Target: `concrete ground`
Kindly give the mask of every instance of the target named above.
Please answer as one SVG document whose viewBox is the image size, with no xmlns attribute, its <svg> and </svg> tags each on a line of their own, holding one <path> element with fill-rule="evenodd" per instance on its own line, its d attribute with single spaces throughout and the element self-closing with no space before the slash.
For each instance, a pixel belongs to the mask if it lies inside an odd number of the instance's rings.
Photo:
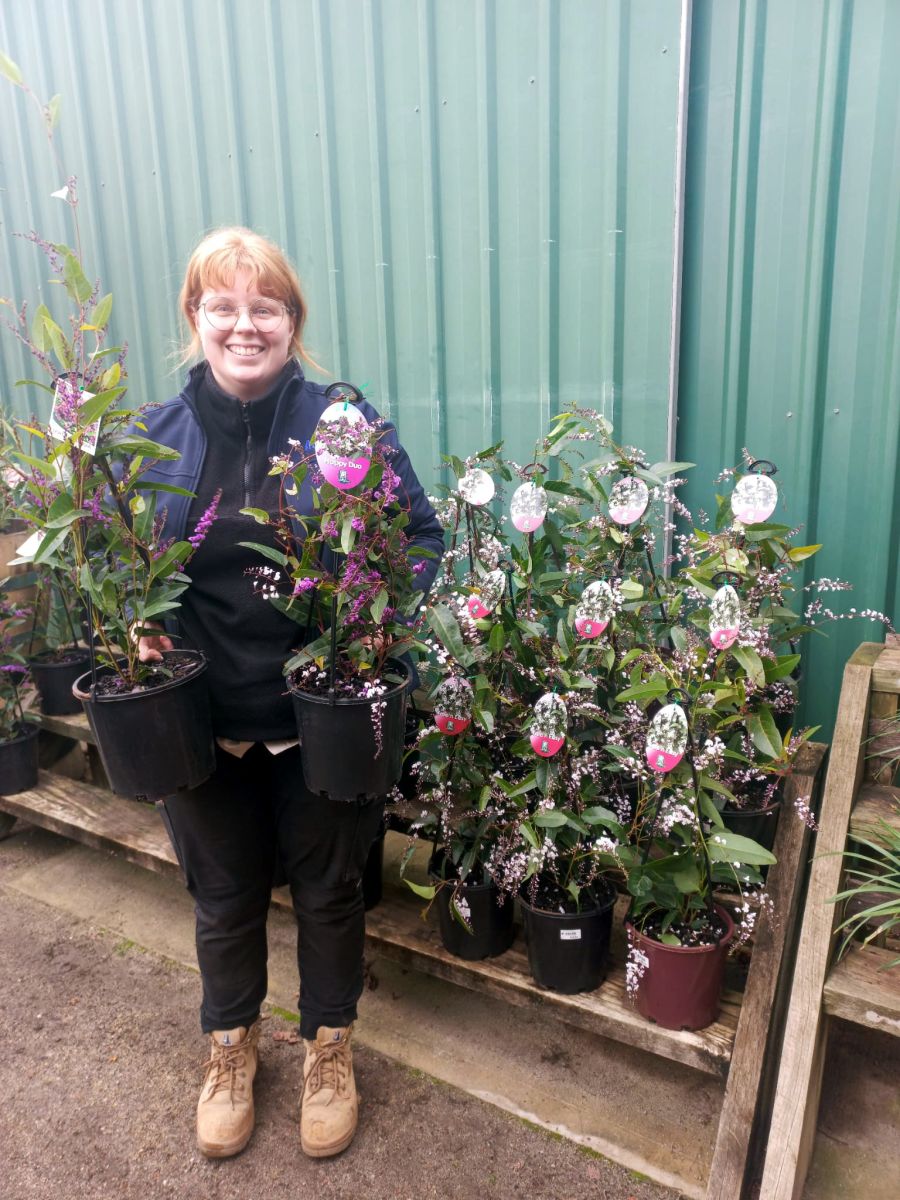
<svg viewBox="0 0 900 1200">
<path fill-rule="evenodd" d="M 70 1200 L 116 1196 L 228 1197 L 297 1195 L 304 1181 L 323 1197 L 531 1197 L 535 1200 L 620 1200 L 702 1195 L 713 1146 L 723 1085 L 712 1078 L 465 989 L 374 959 L 356 1033 L 362 1106 L 360 1132 L 351 1150 L 331 1164 L 311 1163 L 299 1152 L 294 1126 L 299 1047 L 267 1033 L 290 1034 L 296 995 L 292 918 L 274 910 L 270 922 L 270 1005 L 258 1102 L 259 1126 L 248 1150 L 232 1163 L 209 1164 L 196 1153 L 192 1139 L 193 1110 L 205 1049 L 196 1021 L 198 994 L 190 900 L 179 884 L 23 824 L 0 847 L 0 950 L 5 966 L 0 982 L 4 1003 L 0 1087 L 10 1100 L 0 1111 L 0 1145 L 11 1168 L 0 1191 L 11 1200 L 40 1200 L 64 1190 Z M 854 1197 L 893 1200 L 900 1192 L 896 1142 L 900 1042 L 885 1035 L 883 1042 L 837 1030 L 807 1200 Z"/>
</svg>

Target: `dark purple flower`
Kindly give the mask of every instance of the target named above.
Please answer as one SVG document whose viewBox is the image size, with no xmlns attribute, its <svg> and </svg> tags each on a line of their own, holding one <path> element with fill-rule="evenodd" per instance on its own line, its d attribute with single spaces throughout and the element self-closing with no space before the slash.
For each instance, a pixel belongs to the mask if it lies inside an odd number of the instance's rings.
<svg viewBox="0 0 900 1200">
<path fill-rule="evenodd" d="M 210 504 L 199 520 L 192 535 L 187 539 L 195 551 L 200 547 L 215 519 L 222 493 L 220 488 L 215 494 Z"/>
</svg>

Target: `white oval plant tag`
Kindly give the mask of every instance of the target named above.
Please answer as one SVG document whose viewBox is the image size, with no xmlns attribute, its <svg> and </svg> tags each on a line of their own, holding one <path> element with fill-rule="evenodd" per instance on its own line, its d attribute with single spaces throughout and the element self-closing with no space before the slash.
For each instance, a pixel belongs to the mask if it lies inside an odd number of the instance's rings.
<svg viewBox="0 0 900 1200">
<path fill-rule="evenodd" d="M 315 454 L 318 465 L 326 481 L 340 490 L 349 490 L 363 481 L 369 469 L 371 460 L 367 453 L 354 452 L 352 446 L 354 435 L 352 430 L 347 430 L 348 453 L 337 453 L 316 444 Z M 344 401 L 332 403 L 324 410 L 319 420 L 319 425 L 343 421 L 352 426 L 361 426 L 367 429 L 368 423 L 359 409 Z M 359 441 L 365 444 L 367 440 L 361 429 Z"/>
<path fill-rule="evenodd" d="M 754 524 L 766 521 L 776 509 L 778 498 L 778 490 L 773 478 L 764 474 L 750 474 L 743 477 L 736 486 L 731 497 L 731 505 L 734 516 L 744 524 Z"/>
<path fill-rule="evenodd" d="M 510 505 L 510 514 L 513 525 L 519 532 L 532 533 L 542 525 L 548 509 L 548 497 L 545 489 L 531 481 L 527 481 L 519 486 L 513 494 Z"/>
<path fill-rule="evenodd" d="M 458 479 L 457 488 L 460 494 L 467 503 L 473 506 L 479 507 L 489 503 L 495 494 L 495 485 L 491 476 L 484 470 L 480 468 L 472 468 L 462 477 Z"/>
<path fill-rule="evenodd" d="M 471 723 L 471 711 L 473 700 L 473 692 L 470 683 L 464 677 L 452 676 L 441 683 L 435 697 L 435 723 L 441 732 L 448 735 L 455 736 L 465 731 Z"/>
<path fill-rule="evenodd" d="M 727 584 L 719 588 L 711 600 L 709 624 L 711 642 L 718 650 L 727 649 L 735 642 L 740 632 L 741 614 L 740 600 L 734 588 Z"/>
<path fill-rule="evenodd" d="M 575 611 L 575 628 L 580 637 L 591 640 L 601 636 L 608 626 L 615 610 L 615 603 L 612 589 L 606 581 L 600 580 L 589 584 L 585 589 Z"/>
<path fill-rule="evenodd" d="M 546 693 L 535 703 L 530 740 L 533 751 L 542 757 L 551 757 L 561 749 L 566 739 L 568 716 L 565 704 L 560 697 L 552 693 Z"/>
<path fill-rule="evenodd" d="M 649 503 L 649 489 L 644 481 L 633 476 L 619 479 L 611 490 L 609 501 L 609 514 L 613 521 L 620 525 L 629 525 L 644 515 Z"/>
<path fill-rule="evenodd" d="M 673 703 L 662 707 L 651 721 L 646 740 L 646 760 L 651 769 L 660 774 L 673 770 L 683 758 L 687 744 L 688 729 L 686 716 L 684 710 L 680 705 Z"/>
</svg>

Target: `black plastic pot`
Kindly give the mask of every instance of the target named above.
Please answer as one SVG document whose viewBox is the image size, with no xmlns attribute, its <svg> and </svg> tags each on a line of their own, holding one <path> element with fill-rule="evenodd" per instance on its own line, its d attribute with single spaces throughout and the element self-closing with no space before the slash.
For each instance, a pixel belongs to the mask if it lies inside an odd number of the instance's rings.
<svg viewBox="0 0 900 1200">
<path fill-rule="evenodd" d="M 383 894 L 383 874 L 384 842 L 386 831 L 386 822 L 383 821 L 381 830 L 371 845 L 362 876 L 362 887 L 365 911 L 369 911 L 381 902 Z"/>
<path fill-rule="evenodd" d="M 450 910 L 450 903 L 453 890 L 452 883 L 439 887 L 435 901 L 437 907 L 442 943 L 450 953 L 465 960 L 476 961 L 501 955 L 509 948 L 514 938 L 514 904 L 508 897 L 501 905 L 499 901 L 500 892 L 492 880 L 487 883 L 463 885 L 458 894 L 468 905 L 471 934 L 455 919 Z M 429 875 L 436 884 L 442 879 L 439 860 L 433 858 L 429 866 Z"/>
<path fill-rule="evenodd" d="M 95 736 L 110 786 L 118 794 L 141 800 L 157 799 L 173 794 L 181 789 L 197 787 L 213 773 L 215 766 L 215 747 L 210 713 L 205 656 L 197 650 L 165 652 L 162 659 L 192 657 L 197 666 L 190 676 L 121 695 L 95 696 L 91 695 L 91 673 L 83 674 L 73 686 L 73 692 L 81 700 Z M 98 671 L 98 676 L 109 676 L 113 672 L 108 668 Z"/>
<path fill-rule="evenodd" d="M 48 651 L 29 659 L 29 669 L 40 696 L 41 712 L 46 715 L 68 715 L 80 712 L 82 708 L 81 701 L 73 695 L 73 685 L 89 666 L 89 653 L 85 650 L 72 650 L 60 652 L 66 656 L 62 661 L 56 661 L 56 652 Z"/>
<path fill-rule="evenodd" d="M 542 988 L 566 994 L 572 994 L 595 990 L 606 976 L 613 910 L 616 898 L 616 890 L 610 884 L 595 884 L 595 904 L 578 913 L 560 913 L 534 907 L 520 894 L 519 899 L 526 936 L 530 969 L 536 983 Z"/>
<path fill-rule="evenodd" d="M 311 792 L 342 802 L 374 799 L 388 794 L 400 778 L 403 758 L 406 708 L 411 669 L 403 662 L 392 660 L 390 669 L 402 677 L 402 681 L 377 698 L 335 697 L 302 691 L 288 678 L 302 751 L 302 761 L 305 784 Z M 380 732 L 380 739 L 376 739 L 376 724 Z"/>
<path fill-rule="evenodd" d="M 23 728 L 14 739 L 0 742 L 0 795 L 12 795 L 35 787 L 38 780 L 38 742 L 39 726 L 29 725 Z"/>
<path fill-rule="evenodd" d="M 781 800 L 777 799 L 764 808 L 751 810 L 724 809 L 722 813 L 723 822 L 728 829 L 740 835 L 754 840 L 770 852 L 773 846 L 781 807 Z"/>
</svg>

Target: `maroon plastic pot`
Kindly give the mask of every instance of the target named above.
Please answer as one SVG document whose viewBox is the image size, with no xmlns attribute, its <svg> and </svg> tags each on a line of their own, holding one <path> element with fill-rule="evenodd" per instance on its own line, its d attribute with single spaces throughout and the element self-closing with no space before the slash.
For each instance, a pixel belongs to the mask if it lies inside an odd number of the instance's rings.
<svg viewBox="0 0 900 1200">
<path fill-rule="evenodd" d="M 716 904 L 716 911 L 727 927 L 719 944 L 699 947 L 667 946 L 641 933 L 626 921 L 630 940 L 650 961 L 638 983 L 633 1002 L 641 1015 L 665 1028 L 677 1030 L 698 1030 L 712 1024 L 718 1016 L 728 946 L 734 935 L 734 923 L 727 910 Z"/>
</svg>

